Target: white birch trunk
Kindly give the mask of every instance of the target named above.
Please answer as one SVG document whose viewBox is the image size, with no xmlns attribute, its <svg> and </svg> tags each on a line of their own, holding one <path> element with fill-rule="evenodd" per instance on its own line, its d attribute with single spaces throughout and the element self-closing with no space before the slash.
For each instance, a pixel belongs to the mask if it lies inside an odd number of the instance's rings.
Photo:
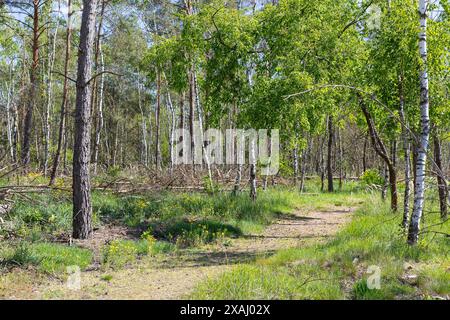
<svg viewBox="0 0 450 320">
<path fill-rule="evenodd" d="M 138 103 L 141 114 L 141 118 L 142 118 L 141 122 L 142 138 L 142 146 L 143 148 L 141 154 L 141 160 L 146 167 L 148 167 L 148 152 L 147 133 L 147 129 L 145 113 L 142 106 L 141 95 L 141 90 L 140 77 L 138 74 Z"/>
<path fill-rule="evenodd" d="M 170 140 L 169 138 L 170 156 L 170 172 L 173 172 L 174 164 L 174 143 L 175 135 L 174 137 L 175 132 L 176 120 L 175 110 L 171 99 L 170 92 L 167 92 L 167 101 L 169 109 L 171 115 Z"/>
<path fill-rule="evenodd" d="M 411 245 L 417 244 L 418 240 L 421 219 L 423 214 L 425 187 L 425 174 L 427 155 L 429 144 L 430 123 L 429 114 L 429 87 L 427 65 L 427 12 L 429 0 L 419 0 L 420 25 L 421 31 L 419 35 L 419 50 L 423 65 L 421 66 L 422 70 L 420 72 L 420 102 L 421 124 L 421 129 L 417 154 L 417 158 L 415 170 L 416 172 L 416 178 L 414 194 L 414 203 L 413 210 L 409 227 L 408 238 L 408 243 Z"/>
<path fill-rule="evenodd" d="M 213 191 L 213 185 L 211 167 L 208 154 L 207 153 L 205 149 L 205 144 L 203 140 L 204 127 L 203 124 L 203 113 L 201 105 L 200 106 L 199 92 L 196 74 L 194 70 L 193 75 L 194 86 L 195 96 L 195 102 L 198 116 L 200 133 L 199 134 L 202 138 L 202 139 L 201 143 L 203 156 L 207 167 L 210 186 Z"/>
</svg>

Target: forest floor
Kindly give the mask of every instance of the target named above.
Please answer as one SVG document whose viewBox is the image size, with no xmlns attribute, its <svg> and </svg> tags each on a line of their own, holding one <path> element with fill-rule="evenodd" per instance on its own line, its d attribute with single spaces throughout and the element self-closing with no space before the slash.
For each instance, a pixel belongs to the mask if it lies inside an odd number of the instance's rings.
<svg viewBox="0 0 450 320">
<path fill-rule="evenodd" d="M 16 290 L 10 298 L 43 299 L 174 299 L 187 298 L 199 283 L 216 277 L 237 264 L 251 262 L 259 258 L 266 258 L 281 249 L 291 248 L 303 246 L 326 239 L 335 234 L 343 224 L 349 221 L 354 207 L 331 206 L 327 209 L 312 211 L 297 209 L 290 214 L 280 214 L 276 221 L 259 234 L 248 235 L 232 240 L 225 245 L 211 245 L 200 248 L 179 250 L 176 254 L 166 255 L 157 259 L 144 259 L 130 268 L 114 271 L 110 270 L 107 274 L 98 268 L 89 268 L 81 273 L 81 290 L 75 290 L 69 289 L 66 282 L 59 279 L 43 278 L 39 281 L 24 281 L 30 274 L 23 271 L 12 273 L 9 281 L 16 281 L 20 276 L 23 286 L 20 291 Z M 94 250 L 103 244 L 109 242 L 115 238 L 133 237 L 133 232 L 123 227 L 113 226 L 106 226 L 97 232 L 93 239 L 77 243 L 83 247 L 88 247 Z"/>
<path fill-rule="evenodd" d="M 300 194 L 295 189 L 276 187 L 258 193 L 258 201 L 251 201 L 246 191 L 236 196 L 224 191 L 213 194 L 194 192 L 164 192 L 136 194 L 123 196 L 106 192 L 93 193 L 94 233 L 90 240 L 71 240 L 72 205 L 70 197 L 62 191 L 56 190 L 14 198 L 14 208 L 0 219 L 0 299 L 223 299 L 450 299 L 450 238 L 445 235 L 450 233 L 450 225 L 439 218 L 437 195 L 433 193 L 427 198 L 428 210 L 422 229 L 426 231 L 417 246 L 411 247 L 406 244 L 404 230 L 400 227 L 401 215 L 393 213 L 377 193 L 356 182 L 347 182 L 341 191 L 333 193 L 321 192 L 319 183 L 309 182 L 307 193 Z M 80 278 L 71 272 L 79 266 Z M 370 283 L 375 279 L 379 285 L 375 290 Z"/>
</svg>

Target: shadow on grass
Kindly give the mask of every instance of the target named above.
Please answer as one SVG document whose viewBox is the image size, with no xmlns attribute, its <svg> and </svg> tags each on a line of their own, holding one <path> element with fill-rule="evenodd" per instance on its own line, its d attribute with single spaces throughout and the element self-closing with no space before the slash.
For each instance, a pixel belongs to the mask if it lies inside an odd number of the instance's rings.
<svg viewBox="0 0 450 320">
<path fill-rule="evenodd" d="M 150 224 L 150 228 L 154 237 L 160 240 L 165 240 L 172 241 L 183 235 L 196 235 L 212 239 L 204 239 L 207 240 L 213 240 L 214 237 L 220 234 L 227 237 L 239 237 L 243 234 L 241 229 L 232 225 L 218 221 L 206 219 L 195 220 L 191 220 L 187 218 L 183 218 L 181 219 L 173 219 L 158 223 Z"/>
<path fill-rule="evenodd" d="M 258 259 L 270 257 L 276 253 L 276 250 L 258 251 L 233 251 L 229 252 L 225 250 L 221 251 L 216 251 L 194 250 L 189 253 L 185 252 L 182 257 L 182 259 L 169 258 L 165 260 L 160 260 L 158 263 L 158 267 L 166 269 L 179 268 L 205 267 L 212 266 L 229 266 L 253 262 Z"/>
<path fill-rule="evenodd" d="M 277 218 L 281 220 L 294 221 L 304 221 L 319 220 L 323 220 L 320 218 L 312 217 L 295 215 L 283 212 L 277 212 L 276 215 Z"/>
</svg>

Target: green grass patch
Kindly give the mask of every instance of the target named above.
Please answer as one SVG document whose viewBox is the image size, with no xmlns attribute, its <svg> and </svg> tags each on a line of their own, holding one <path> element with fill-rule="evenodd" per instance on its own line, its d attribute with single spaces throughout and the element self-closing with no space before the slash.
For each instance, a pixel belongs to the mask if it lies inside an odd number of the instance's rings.
<svg viewBox="0 0 450 320">
<path fill-rule="evenodd" d="M 331 240 L 324 244 L 314 244 L 307 247 L 282 250 L 273 256 L 250 265 L 237 266 L 217 279 L 201 284 L 192 296 L 196 299 L 402 299 L 419 297 L 424 298 L 438 295 L 445 296 L 450 294 L 449 277 L 449 238 L 430 233 L 423 234 L 419 245 L 411 247 L 406 244 L 405 236 L 400 226 L 401 216 L 392 214 L 387 204 L 381 202 L 378 195 L 371 198 L 366 198 L 351 223 L 347 226 Z M 440 223 L 439 214 L 426 214 L 424 228 Z M 374 274 L 374 268 L 380 270 L 380 289 L 368 285 Z M 324 197 L 328 203 L 337 194 L 319 196 L 313 206 L 321 206 Z M 450 232 L 449 224 L 445 223 L 430 229 L 446 233 Z M 350 202 L 362 202 L 361 197 Z"/>
<path fill-rule="evenodd" d="M 5 266 L 36 266 L 39 271 L 51 274 L 60 274 L 66 272 L 66 268 L 69 266 L 77 266 L 82 270 L 91 264 L 93 256 L 91 251 L 82 248 L 43 242 L 41 243 L 35 243 L 19 242 L 21 243 L 2 248 L 0 254 L 0 258 Z"/>
</svg>

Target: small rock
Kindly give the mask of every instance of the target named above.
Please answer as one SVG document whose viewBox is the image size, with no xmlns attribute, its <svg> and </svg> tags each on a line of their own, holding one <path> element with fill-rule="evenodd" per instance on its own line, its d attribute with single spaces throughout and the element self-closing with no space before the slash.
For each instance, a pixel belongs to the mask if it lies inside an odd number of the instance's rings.
<svg viewBox="0 0 450 320">
<path fill-rule="evenodd" d="M 352 262 L 355 266 L 359 261 L 359 258 L 357 257 L 355 257 Z"/>
</svg>

